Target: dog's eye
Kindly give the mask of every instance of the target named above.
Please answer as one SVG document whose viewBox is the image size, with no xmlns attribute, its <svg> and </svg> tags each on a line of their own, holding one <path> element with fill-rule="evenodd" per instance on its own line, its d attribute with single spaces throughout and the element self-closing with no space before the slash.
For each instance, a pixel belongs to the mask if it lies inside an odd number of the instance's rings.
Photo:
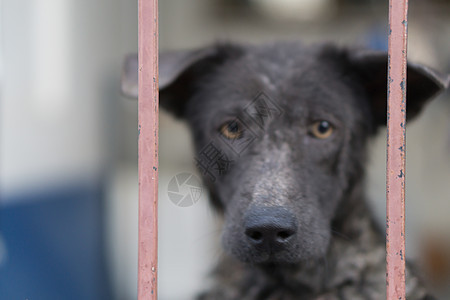
<svg viewBox="0 0 450 300">
<path fill-rule="evenodd" d="M 311 134 L 315 137 L 321 139 L 325 139 L 329 137 L 330 137 L 334 130 L 334 127 L 327 121 L 320 121 L 313 123 L 310 129 Z"/>
<path fill-rule="evenodd" d="M 234 120 L 225 123 L 220 126 L 220 133 L 224 136 L 229 139 L 237 139 L 241 137 L 243 132 L 243 130 L 242 126 L 238 121 Z"/>
</svg>

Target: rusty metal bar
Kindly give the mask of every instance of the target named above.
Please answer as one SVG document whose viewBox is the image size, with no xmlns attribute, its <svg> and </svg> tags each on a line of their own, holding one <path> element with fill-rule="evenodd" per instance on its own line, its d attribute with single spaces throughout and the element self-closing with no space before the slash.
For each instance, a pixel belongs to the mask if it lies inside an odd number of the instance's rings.
<svg viewBox="0 0 450 300">
<path fill-rule="evenodd" d="M 387 253 L 386 262 L 387 269 L 386 278 L 387 299 L 405 300 L 405 183 L 406 141 L 406 88 L 407 54 L 407 22 L 408 0 L 389 0 L 389 40 L 388 63 L 388 96 L 387 125 L 387 170 L 386 179 L 387 183 L 386 190 L 386 249 Z"/>
<path fill-rule="evenodd" d="M 158 0 L 139 0 L 138 11 L 138 56 L 139 66 L 138 77 L 139 83 L 138 92 L 138 116 L 139 148 L 138 152 L 139 180 L 139 233 L 138 256 L 138 300 L 150 299 L 157 300 L 157 251 L 158 231 L 157 222 L 158 202 L 157 198 L 158 194 L 158 77 Z"/>
</svg>

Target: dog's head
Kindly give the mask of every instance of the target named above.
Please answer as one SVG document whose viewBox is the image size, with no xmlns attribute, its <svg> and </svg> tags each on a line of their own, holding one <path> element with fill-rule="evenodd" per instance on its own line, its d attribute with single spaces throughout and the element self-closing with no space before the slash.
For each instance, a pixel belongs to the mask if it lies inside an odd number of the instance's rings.
<svg viewBox="0 0 450 300">
<path fill-rule="evenodd" d="M 197 150 L 196 161 L 209 186 L 214 205 L 226 216 L 223 237 L 224 248 L 242 261 L 253 263 L 294 263 L 321 257 L 327 250 L 331 235 L 331 225 L 340 208 L 362 179 L 366 140 L 386 121 L 386 88 L 387 54 L 367 51 L 343 49 L 330 45 L 304 46 L 298 43 L 280 43 L 263 46 L 218 45 L 201 50 L 160 54 L 160 105 L 187 121 L 192 129 Z M 408 119 L 414 118 L 426 102 L 446 86 L 448 79 L 423 66 L 408 64 Z M 137 63 L 135 58 L 129 60 L 129 65 Z M 129 91 L 130 81 L 124 88 Z M 135 87 L 132 93 L 138 95 Z"/>
</svg>

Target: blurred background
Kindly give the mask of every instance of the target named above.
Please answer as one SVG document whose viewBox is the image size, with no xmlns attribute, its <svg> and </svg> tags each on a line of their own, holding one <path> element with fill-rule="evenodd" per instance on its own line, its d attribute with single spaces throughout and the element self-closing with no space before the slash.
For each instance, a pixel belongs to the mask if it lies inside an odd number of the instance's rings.
<svg viewBox="0 0 450 300">
<path fill-rule="evenodd" d="M 120 93 L 121 66 L 125 55 L 137 51 L 137 1 L 119 0 L 2 0 L 0 7 L 0 299 L 137 299 L 137 101 L 124 98 Z M 160 5 L 160 51 L 200 47 L 221 40 L 259 43 L 276 39 L 301 39 L 307 42 L 329 40 L 342 44 L 355 44 L 387 50 L 387 0 L 161 0 Z M 450 299 L 450 97 L 448 92 L 432 102 L 418 120 L 408 125 L 407 200 L 407 255 L 421 262 L 436 291 L 442 299 Z M 159 299 L 189 299 L 208 284 L 208 273 L 221 253 L 219 242 L 220 228 L 215 213 L 209 208 L 205 191 L 197 203 L 187 207 L 177 206 L 168 199 L 168 182 L 180 172 L 197 174 L 193 164 L 194 155 L 189 132 L 184 124 L 162 111 L 160 115 L 160 184 Z M 410 0 L 408 58 L 450 73 L 450 1 Z M 370 201 L 380 223 L 384 225 L 385 171 L 385 137 L 382 133 L 372 143 L 367 188 Z"/>
</svg>

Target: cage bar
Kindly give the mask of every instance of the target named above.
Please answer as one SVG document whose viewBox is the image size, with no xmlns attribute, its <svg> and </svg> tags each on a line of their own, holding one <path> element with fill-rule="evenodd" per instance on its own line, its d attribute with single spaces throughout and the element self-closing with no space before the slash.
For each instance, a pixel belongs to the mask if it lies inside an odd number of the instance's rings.
<svg viewBox="0 0 450 300">
<path fill-rule="evenodd" d="M 387 299 L 405 300 L 405 183 L 406 141 L 406 83 L 407 61 L 407 22 L 408 0 L 389 0 L 389 30 L 388 71 L 388 89 L 387 134 L 386 215 L 386 281 Z"/>
<path fill-rule="evenodd" d="M 139 63 L 138 76 L 138 136 L 139 140 L 138 144 L 139 192 L 138 274 L 138 300 L 157 299 L 157 248 L 158 230 L 157 225 L 158 197 L 158 108 L 159 101 L 158 96 L 158 0 L 139 0 L 138 11 L 138 59 Z"/>
</svg>

